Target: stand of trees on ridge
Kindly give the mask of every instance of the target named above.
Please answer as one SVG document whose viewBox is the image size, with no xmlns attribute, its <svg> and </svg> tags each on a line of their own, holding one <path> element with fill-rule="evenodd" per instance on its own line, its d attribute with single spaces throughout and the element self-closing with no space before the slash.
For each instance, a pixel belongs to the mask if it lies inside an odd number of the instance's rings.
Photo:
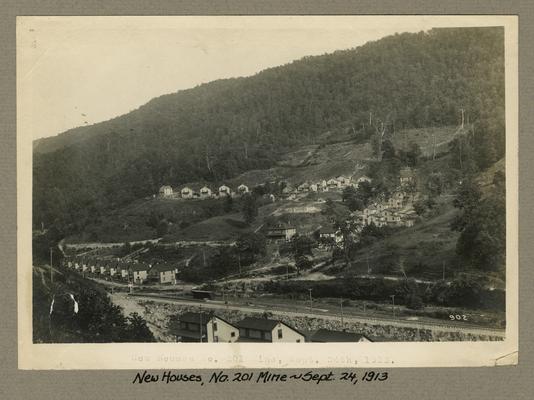
<svg viewBox="0 0 534 400">
<path fill-rule="evenodd" d="M 110 209 L 114 209 L 135 199 L 153 194 L 163 184 L 177 185 L 200 180 L 218 182 L 248 170 L 272 167 L 281 153 L 292 147 L 316 142 L 323 132 L 343 126 L 348 128 L 355 139 L 370 138 L 377 133 L 406 128 L 459 124 L 460 108 L 470 117 L 470 123 L 482 124 L 474 139 L 485 144 L 488 163 L 504 155 L 504 135 L 497 127 L 504 124 L 504 44 L 502 28 L 461 28 L 457 29 L 433 29 L 427 32 L 398 34 L 352 49 L 315 57 L 307 57 L 284 66 L 268 69 L 250 77 L 221 80 L 154 99 L 133 112 L 103 123 L 71 130 L 57 137 L 41 140 L 35 146 L 33 169 L 33 220 L 36 228 L 54 226 L 65 234 L 77 232 Z"/>
</svg>

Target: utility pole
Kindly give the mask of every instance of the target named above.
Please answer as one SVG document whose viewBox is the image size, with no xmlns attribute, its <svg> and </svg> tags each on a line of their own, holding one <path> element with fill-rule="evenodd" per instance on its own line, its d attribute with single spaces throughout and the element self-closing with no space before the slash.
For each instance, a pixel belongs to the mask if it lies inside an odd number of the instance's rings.
<svg viewBox="0 0 534 400">
<path fill-rule="evenodd" d="M 307 289 L 309 290 L 310 308 L 310 312 L 312 312 L 312 290 L 311 288 Z"/>
<path fill-rule="evenodd" d="M 52 261 L 53 253 L 53 249 L 51 246 L 50 251 L 50 280 L 52 284 L 53 282 L 53 272 Z"/>
<path fill-rule="evenodd" d="M 464 109 L 462 108 L 460 109 L 461 113 L 461 127 L 463 130 L 464 126 Z"/>
<path fill-rule="evenodd" d="M 202 306 L 199 306 L 199 319 L 200 325 L 199 323 L 200 335 L 200 343 L 202 343 L 202 334 L 203 336 L 202 329 Z"/>
<path fill-rule="evenodd" d="M 340 299 L 341 316 L 341 322 L 342 326 L 344 325 L 344 321 L 343 308 L 343 298 Z"/>
<path fill-rule="evenodd" d="M 394 301 L 395 295 L 390 295 L 390 296 L 392 299 L 392 304 L 393 316 L 395 319 L 395 305 Z"/>
</svg>

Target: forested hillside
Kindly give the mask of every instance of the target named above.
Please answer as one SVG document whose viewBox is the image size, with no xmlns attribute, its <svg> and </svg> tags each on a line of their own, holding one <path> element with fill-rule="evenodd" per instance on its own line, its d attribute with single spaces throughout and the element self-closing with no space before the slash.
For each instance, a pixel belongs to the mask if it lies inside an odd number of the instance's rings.
<svg viewBox="0 0 534 400">
<path fill-rule="evenodd" d="M 458 29 L 436 29 L 415 34 L 398 34 L 357 48 L 299 60 L 287 65 L 266 70 L 251 77 L 217 81 L 155 99 L 129 114 L 92 126 L 74 129 L 56 137 L 39 141 L 34 148 L 34 197 L 33 220 L 36 227 L 54 225 L 58 230 L 58 236 L 78 231 L 107 210 L 156 192 L 161 184 L 178 185 L 185 182 L 198 181 L 218 182 L 251 169 L 269 168 L 276 162 L 280 153 L 294 147 L 318 142 L 325 131 L 344 129 L 352 135 L 367 140 L 378 131 L 389 132 L 401 129 L 460 124 L 461 110 L 475 128 L 474 143 L 481 165 L 489 166 L 504 155 L 504 59 L 503 30 L 499 28 L 464 28 Z"/>
</svg>

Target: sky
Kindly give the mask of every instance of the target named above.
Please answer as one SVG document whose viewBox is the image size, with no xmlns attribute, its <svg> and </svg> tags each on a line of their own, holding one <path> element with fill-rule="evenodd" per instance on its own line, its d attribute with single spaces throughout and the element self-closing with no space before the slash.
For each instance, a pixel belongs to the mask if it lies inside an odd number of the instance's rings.
<svg viewBox="0 0 534 400">
<path fill-rule="evenodd" d="M 17 17 L 17 68 L 18 124 L 34 139 L 56 135 L 74 127 L 94 124 L 132 111 L 155 97 L 185 89 L 218 79 L 252 75 L 264 69 L 288 63 L 304 56 L 317 55 L 355 47 L 398 32 L 415 32 L 441 26 L 473 26 L 496 25 L 489 17 L 482 21 L 474 17 L 434 17 L 416 16 L 402 17 L 346 16 L 239 17 L 219 16 L 215 17 Z"/>
</svg>

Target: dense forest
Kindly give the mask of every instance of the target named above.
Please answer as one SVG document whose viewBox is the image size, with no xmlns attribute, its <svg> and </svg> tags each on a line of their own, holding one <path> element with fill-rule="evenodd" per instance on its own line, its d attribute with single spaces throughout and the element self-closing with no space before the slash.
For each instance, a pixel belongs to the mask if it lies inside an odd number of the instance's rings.
<svg viewBox="0 0 534 400">
<path fill-rule="evenodd" d="M 195 181 L 217 182 L 251 169 L 268 168 L 276 163 L 278 154 L 293 147 L 317 142 L 324 132 L 344 126 L 356 135 L 410 128 L 459 124 L 462 110 L 471 123 L 480 128 L 475 137 L 484 146 L 485 162 L 488 166 L 504 155 L 504 34 L 502 28 L 473 28 L 441 29 L 426 32 L 397 34 L 359 47 L 326 55 L 304 58 L 287 65 L 269 69 L 250 77 L 216 81 L 155 99 L 131 113 L 96 125 L 74 129 L 55 137 L 39 141 L 34 145 L 33 221 L 36 228 L 55 226 L 58 236 L 79 231 L 110 209 L 154 193 L 163 184 L 177 185 Z"/>
</svg>

